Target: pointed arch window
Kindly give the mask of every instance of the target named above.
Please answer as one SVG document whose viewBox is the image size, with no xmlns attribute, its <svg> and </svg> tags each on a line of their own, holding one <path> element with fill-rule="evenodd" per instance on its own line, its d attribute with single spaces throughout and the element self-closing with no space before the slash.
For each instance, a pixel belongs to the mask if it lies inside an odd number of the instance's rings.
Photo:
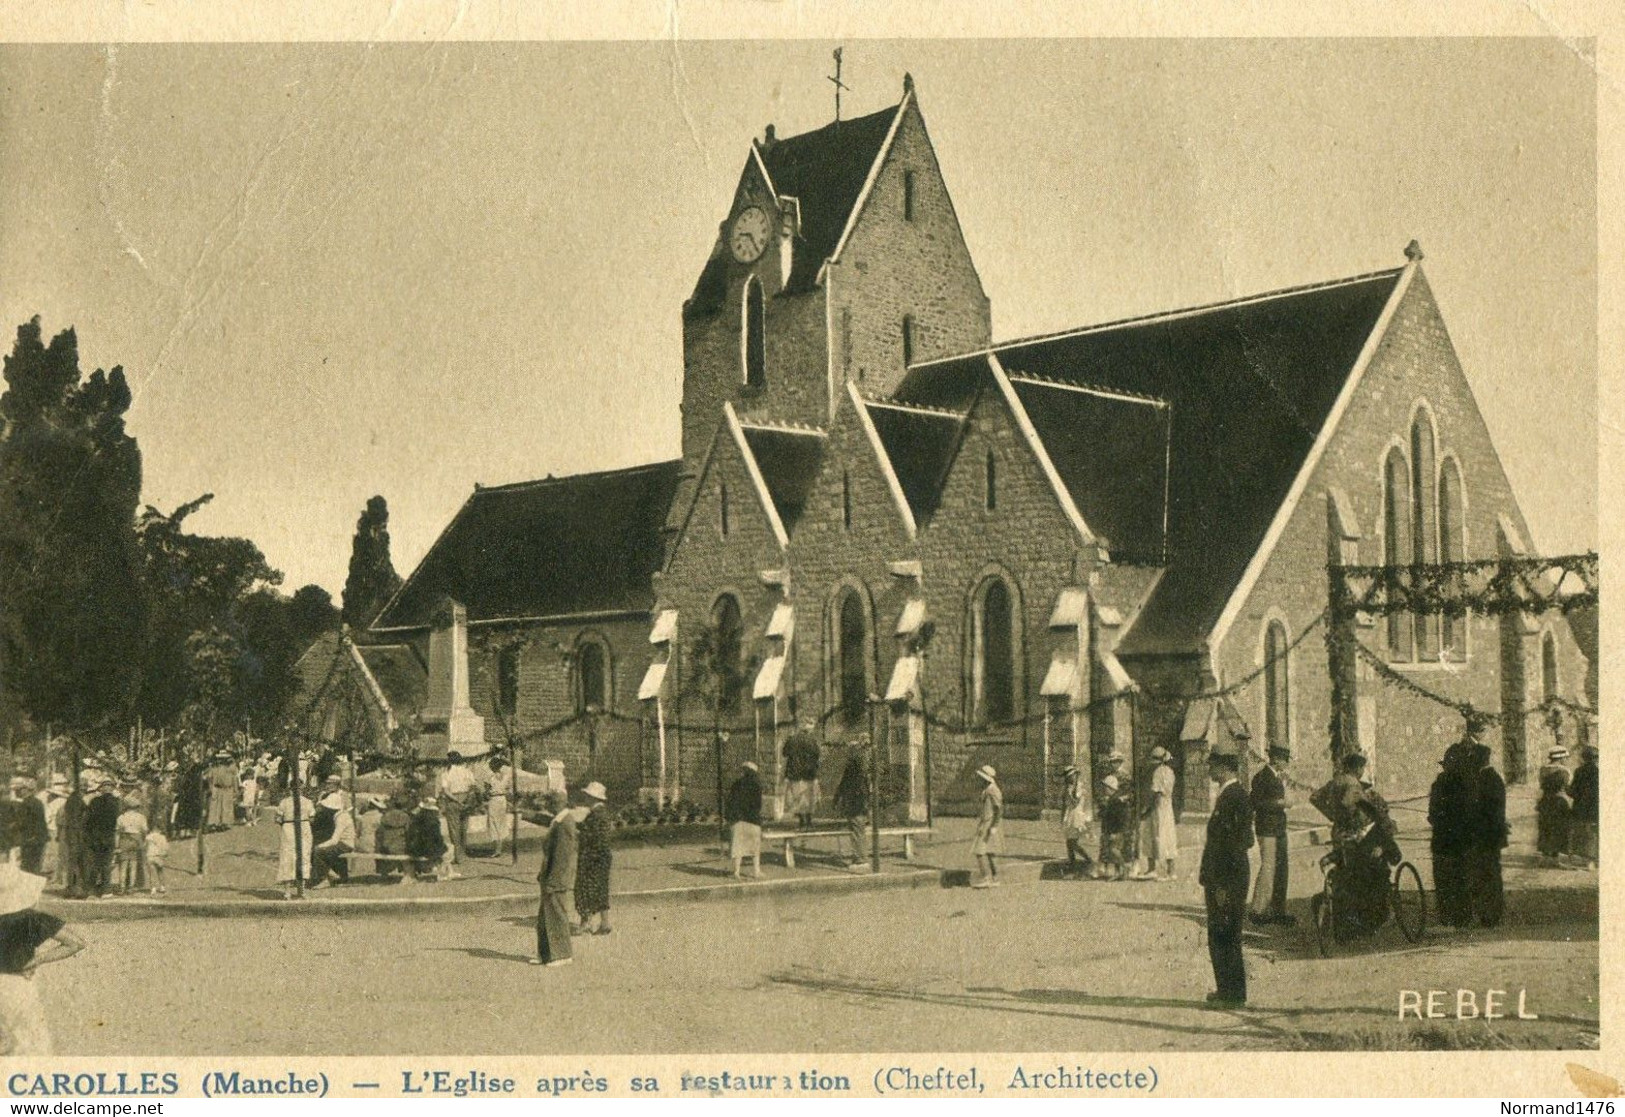
<svg viewBox="0 0 1625 1117">
<path fill-rule="evenodd" d="M 1432 422 L 1425 410 L 1418 410 L 1411 427 L 1412 510 L 1412 562 L 1418 566 L 1438 562 L 1437 478 L 1435 456 L 1435 438 Z M 1437 660 L 1439 653 L 1439 615 L 1422 614 L 1415 618 L 1416 657 L 1424 662 Z"/>
<path fill-rule="evenodd" d="M 767 383 L 765 365 L 765 306 L 762 285 L 754 274 L 746 282 L 744 294 L 743 334 L 742 343 L 745 387 L 752 389 L 764 389 Z"/>
<path fill-rule="evenodd" d="M 847 724 L 859 724 L 866 712 L 869 692 L 867 655 L 870 642 L 867 612 L 862 596 L 856 589 L 846 588 L 839 597 L 835 616 L 834 671 L 837 705 Z"/>
<path fill-rule="evenodd" d="M 724 710 L 734 710 L 745 683 L 743 668 L 743 621 L 738 599 L 730 593 L 723 593 L 714 602 L 711 613 L 710 647 L 706 649 L 706 665 L 713 677 L 718 708 Z"/>
<path fill-rule="evenodd" d="M 602 640 L 591 637 L 582 640 L 578 645 L 576 656 L 577 678 L 576 709 L 579 714 L 591 710 L 601 711 L 609 708 L 610 702 L 609 682 L 610 678 L 608 650 Z"/>
<path fill-rule="evenodd" d="M 1385 461 L 1383 476 L 1384 489 L 1383 522 L 1384 566 L 1396 568 L 1411 561 L 1410 534 L 1411 523 L 1410 504 L 1410 472 L 1403 453 L 1396 447 L 1391 449 Z M 1409 660 L 1413 654 L 1411 615 L 1403 613 L 1391 613 L 1387 618 L 1386 640 L 1390 657 L 1397 660 Z"/>
<path fill-rule="evenodd" d="M 975 720 L 986 725 L 1008 723 L 1014 720 L 1016 707 L 1016 642 L 1014 628 L 1015 619 L 1011 589 L 1002 578 L 994 577 L 983 583 L 972 610 L 972 684 Z"/>
<path fill-rule="evenodd" d="M 1441 467 L 1439 485 L 1438 514 L 1439 518 L 1440 560 L 1446 563 L 1457 563 L 1465 561 L 1466 548 L 1465 541 L 1464 488 L 1459 466 L 1454 458 L 1446 458 Z M 1446 615 L 1441 618 L 1441 642 L 1445 657 L 1456 660 L 1465 660 L 1467 656 L 1467 617 Z"/>
<path fill-rule="evenodd" d="M 1265 739 L 1267 748 L 1290 748 L 1291 726 L 1290 703 L 1290 681 L 1288 657 L 1289 638 L 1284 624 L 1277 620 L 1270 622 L 1266 628 L 1264 644 L 1264 663 Z"/>
<path fill-rule="evenodd" d="M 512 717 L 516 712 L 518 706 L 521 648 L 515 647 L 504 647 L 498 654 L 497 666 L 498 700 L 499 709 L 503 715 Z"/>
</svg>

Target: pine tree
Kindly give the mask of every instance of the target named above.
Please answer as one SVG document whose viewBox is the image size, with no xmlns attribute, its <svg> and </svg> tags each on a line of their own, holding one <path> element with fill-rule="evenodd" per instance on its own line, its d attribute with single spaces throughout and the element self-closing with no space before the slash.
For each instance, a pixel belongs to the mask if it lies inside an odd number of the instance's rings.
<svg viewBox="0 0 1625 1117">
<path fill-rule="evenodd" d="M 347 577 L 342 596 L 342 620 L 355 632 L 360 633 L 368 627 L 403 583 L 391 562 L 387 503 L 382 495 L 375 495 L 368 502 L 357 523 Z"/>
<path fill-rule="evenodd" d="M 74 330 L 63 330 L 46 345 L 38 317 L 18 329 L 14 347 L 3 363 L 5 391 L 0 397 L 0 687 L 34 719 L 82 729 L 103 725 L 129 712 L 146 625 L 141 559 L 134 529 L 142 473 L 139 449 L 123 423 L 132 398 L 121 367 L 81 376 Z"/>
</svg>

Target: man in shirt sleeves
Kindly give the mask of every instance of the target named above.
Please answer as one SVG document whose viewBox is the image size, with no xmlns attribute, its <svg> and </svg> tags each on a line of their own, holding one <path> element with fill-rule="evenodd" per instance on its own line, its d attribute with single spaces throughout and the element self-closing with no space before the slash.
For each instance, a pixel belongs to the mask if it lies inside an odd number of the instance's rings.
<svg viewBox="0 0 1625 1117">
<path fill-rule="evenodd" d="M 1208 823 L 1199 876 L 1205 895 L 1210 957 L 1217 989 L 1206 997 L 1214 1007 L 1238 1008 L 1246 1004 L 1246 978 L 1242 950 L 1242 932 L 1247 903 L 1250 873 L 1249 852 L 1253 844 L 1253 818 L 1248 796 L 1238 779 L 1239 759 L 1234 753 L 1213 753 L 1210 758 L 1210 776 L 1219 788 Z"/>
</svg>

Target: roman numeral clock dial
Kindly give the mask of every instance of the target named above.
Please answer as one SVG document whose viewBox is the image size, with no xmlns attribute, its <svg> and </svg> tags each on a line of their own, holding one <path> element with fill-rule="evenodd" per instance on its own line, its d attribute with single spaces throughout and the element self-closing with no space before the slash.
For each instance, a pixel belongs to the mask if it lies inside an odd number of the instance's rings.
<svg viewBox="0 0 1625 1117">
<path fill-rule="evenodd" d="M 770 227 L 769 219 L 763 209 L 757 206 L 750 206 L 741 211 L 735 219 L 729 234 L 729 244 L 733 255 L 740 263 L 752 263 L 761 256 L 767 244 Z"/>
</svg>

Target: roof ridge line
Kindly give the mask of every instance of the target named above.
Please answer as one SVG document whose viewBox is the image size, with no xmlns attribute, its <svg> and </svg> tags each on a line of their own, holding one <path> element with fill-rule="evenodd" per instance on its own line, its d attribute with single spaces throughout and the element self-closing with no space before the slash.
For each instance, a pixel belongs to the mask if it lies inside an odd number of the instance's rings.
<svg viewBox="0 0 1625 1117">
<path fill-rule="evenodd" d="M 612 469 L 593 471 L 490 485 L 475 483 L 474 494 L 479 494 L 503 491 L 512 491 L 529 487 L 539 487 L 587 478 L 602 477 L 629 474 L 679 464 L 683 459 L 677 458 Z"/>
<path fill-rule="evenodd" d="M 1120 389 L 1091 382 L 1069 380 L 1042 374 L 1006 371 L 1008 378 L 1015 383 L 1024 383 L 1070 390 L 1076 390 L 1109 397 L 1140 401 L 1163 407 L 1169 407 L 1171 402 L 1161 397 L 1126 389 Z"/>
<path fill-rule="evenodd" d="M 828 431 L 814 425 L 785 420 L 772 420 L 748 418 L 740 415 L 738 419 L 741 428 L 749 430 L 760 430 L 828 438 Z"/>
<path fill-rule="evenodd" d="M 990 352 L 997 352 L 1021 346 L 1087 334 L 1126 326 L 1146 324 L 1217 310 L 1364 282 L 1385 277 L 1396 277 L 1404 271 L 1403 267 L 1381 269 L 1357 275 L 1256 293 L 1218 301 L 1106 321 L 1089 325 L 1007 340 L 996 343 L 986 349 L 977 350 L 959 356 L 975 356 Z"/>
<path fill-rule="evenodd" d="M 961 421 L 968 417 L 968 411 L 959 410 L 942 406 L 899 402 L 885 398 L 860 396 L 866 406 L 878 406 L 901 411 L 921 414 L 929 416 L 951 418 Z"/>
</svg>

